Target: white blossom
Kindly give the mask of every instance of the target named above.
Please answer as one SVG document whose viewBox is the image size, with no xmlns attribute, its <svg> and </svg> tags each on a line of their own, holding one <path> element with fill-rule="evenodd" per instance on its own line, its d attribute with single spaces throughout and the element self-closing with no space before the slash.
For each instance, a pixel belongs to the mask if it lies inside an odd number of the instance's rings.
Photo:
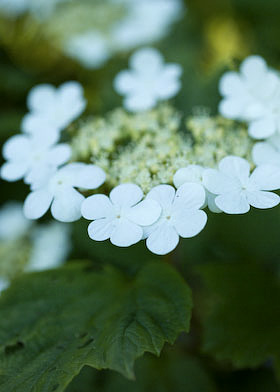
<svg viewBox="0 0 280 392">
<path fill-rule="evenodd" d="M 253 160 L 256 165 L 267 164 L 269 164 L 280 165 L 280 135 L 276 134 L 274 135 L 263 142 L 259 142 L 255 144 L 253 148 L 252 153 Z"/>
<path fill-rule="evenodd" d="M 94 220 L 88 227 L 88 232 L 91 239 L 98 241 L 103 241 L 110 238 L 111 243 L 117 246 L 124 247 L 130 246 L 140 241 L 143 236 L 143 227 L 152 224 L 159 218 L 161 211 L 159 204 L 155 201 L 151 200 L 143 200 L 143 193 L 140 187 L 134 184 L 121 184 L 113 189 L 110 193 L 109 198 L 105 195 L 99 194 L 91 196 L 84 201 L 82 207 L 82 213 L 83 217 L 89 220 Z"/>
<path fill-rule="evenodd" d="M 71 81 L 63 84 L 57 88 L 48 84 L 37 85 L 30 90 L 27 100 L 27 105 L 30 112 L 24 116 L 22 123 L 22 130 L 27 133 L 48 132 L 54 132 L 58 133 L 64 129 L 83 112 L 86 106 L 86 101 L 83 95 L 83 87 L 77 82 Z"/>
<path fill-rule="evenodd" d="M 3 277 L 0 277 L 0 296 L 2 292 L 8 288 L 10 284 L 9 280 Z"/>
<path fill-rule="evenodd" d="M 35 185 L 32 186 L 32 191 L 27 197 L 24 203 L 24 213 L 27 218 L 32 219 L 37 219 L 44 215 L 51 206 L 51 212 L 54 218 L 62 222 L 71 222 L 80 219 L 81 215 L 81 206 L 84 199 L 83 195 L 74 188 L 91 189 L 95 189 L 104 183 L 106 175 L 102 169 L 94 165 L 81 163 L 71 163 L 52 173 L 48 173 L 39 186 Z"/>
<path fill-rule="evenodd" d="M 126 3 L 128 10 L 127 16 L 113 27 L 112 35 L 115 45 L 119 48 L 123 50 L 131 49 L 137 46 L 149 44 L 159 39 L 168 33 L 169 28 L 172 23 L 181 18 L 184 13 L 184 8 L 182 0 L 125 0 L 118 0 L 117 3 Z"/>
<path fill-rule="evenodd" d="M 200 184 L 204 186 L 203 179 L 203 173 L 207 169 L 199 165 L 192 164 L 184 168 L 178 169 L 173 178 L 173 182 L 176 188 L 178 188 L 185 183 L 196 183 Z M 221 212 L 221 210 L 217 207 L 215 203 L 215 199 L 216 195 L 215 195 L 210 192 L 205 188 L 206 198 L 204 207 L 208 206 L 209 210 L 215 213 Z"/>
<path fill-rule="evenodd" d="M 3 147 L 3 156 L 7 161 L 1 168 L 1 177 L 8 181 L 16 181 L 24 177 L 26 183 L 30 184 L 39 179 L 43 172 L 49 169 L 56 168 L 68 161 L 71 155 L 71 149 L 69 145 L 65 144 L 56 144 L 58 140 L 58 135 L 54 133 L 37 133 L 33 134 L 24 134 L 13 136 L 6 141 Z"/>
<path fill-rule="evenodd" d="M 249 122 L 249 133 L 253 138 L 260 139 L 267 138 L 280 130 L 280 79 L 277 72 L 268 68 L 265 61 L 260 56 L 250 56 L 242 62 L 240 69 L 240 73 L 234 72 L 227 72 L 222 78 L 220 82 L 220 92 L 224 98 L 221 102 L 219 109 L 221 114 L 225 117 Z"/>
<path fill-rule="evenodd" d="M 11 201 L 6 203 L 1 207 L 0 214 L 0 241 L 14 241 L 23 236 L 27 234 L 28 230 L 31 228 L 32 222 L 25 217 L 23 213 L 23 206 L 21 202 Z"/>
<path fill-rule="evenodd" d="M 141 111 L 149 109 L 155 106 L 158 101 L 169 99 L 177 94 L 181 87 L 181 84 L 179 78 L 182 72 L 181 66 L 177 64 L 165 64 L 162 55 L 156 49 L 150 48 L 145 48 L 139 50 L 132 55 L 130 61 L 131 70 L 122 71 L 115 77 L 114 86 L 117 92 L 122 95 L 125 95 L 124 106 L 127 110 L 134 111 Z"/>
<path fill-rule="evenodd" d="M 70 233 L 71 225 L 53 221 L 53 222 L 37 226 L 32 234 L 32 248 L 30 258 L 25 269 L 27 271 L 39 271 L 56 268 L 64 264 L 71 249 Z"/>
<path fill-rule="evenodd" d="M 27 12 L 31 13 L 35 16 L 43 19 L 49 17 L 55 9 L 57 4 L 69 0 L 9 0 L 0 0 L 0 11 L 4 13 L 10 17 L 16 17 Z"/>
<path fill-rule="evenodd" d="M 155 200 L 161 205 L 162 209 L 161 216 L 157 222 L 145 229 L 144 237 L 147 238 L 146 244 L 149 250 L 156 254 L 161 255 L 169 253 L 177 246 L 180 236 L 184 238 L 190 238 L 195 236 L 200 233 L 205 226 L 207 221 L 207 216 L 205 212 L 199 209 L 205 204 L 205 191 L 202 185 L 194 183 L 185 183 L 178 188 L 177 193 L 171 185 L 161 185 L 157 186 L 150 191 L 147 196 L 147 200 Z"/>
<path fill-rule="evenodd" d="M 280 189 L 280 168 L 274 165 L 267 164 L 258 166 L 250 176 L 250 166 L 249 162 L 242 158 L 234 156 L 228 156 L 221 160 L 219 164 L 218 170 L 214 169 L 207 169 L 204 173 L 204 183 L 209 191 L 217 195 L 215 202 L 221 210 L 229 214 L 241 214 L 249 211 L 250 205 L 256 208 L 264 209 L 273 207 L 279 204 L 280 199 L 278 195 L 268 191 Z"/>
<path fill-rule="evenodd" d="M 66 54 L 74 59 L 78 60 L 83 66 L 89 69 L 96 69 L 102 67 L 107 61 L 111 55 L 111 50 L 109 46 L 108 41 L 100 32 L 93 30 L 89 31 L 75 35 L 69 37 L 68 41 L 65 44 L 64 50 Z"/>
</svg>

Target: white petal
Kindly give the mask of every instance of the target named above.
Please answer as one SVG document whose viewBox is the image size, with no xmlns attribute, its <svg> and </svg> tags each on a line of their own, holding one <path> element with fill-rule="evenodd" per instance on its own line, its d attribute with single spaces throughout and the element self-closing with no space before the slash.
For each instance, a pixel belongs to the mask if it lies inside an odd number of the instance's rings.
<svg viewBox="0 0 280 392">
<path fill-rule="evenodd" d="M 200 183 L 202 182 L 202 176 L 204 169 L 202 166 L 198 165 L 190 165 L 185 168 L 178 169 L 173 178 L 174 185 L 178 188 L 182 185 L 187 182 Z"/>
<path fill-rule="evenodd" d="M 227 96 L 233 96 L 231 95 L 238 97 L 239 95 L 244 93 L 244 84 L 240 77 L 240 75 L 236 72 L 226 72 L 222 77 L 220 80 L 219 85 L 219 90 L 222 95 Z"/>
<path fill-rule="evenodd" d="M 129 71 L 120 71 L 115 78 L 114 83 L 114 87 L 117 93 L 122 94 L 126 94 L 132 92 L 137 84 L 136 82 L 135 84 L 135 75 L 131 74 L 133 73 Z"/>
<path fill-rule="evenodd" d="M 104 182 L 106 178 L 106 174 L 105 173 L 102 169 L 95 165 L 89 164 L 79 164 L 78 168 L 77 164 L 73 163 L 72 165 L 71 163 L 73 170 L 73 178 L 72 182 L 73 186 L 85 189 L 95 189 L 102 185 Z"/>
<path fill-rule="evenodd" d="M 10 138 L 4 143 L 2 153 L 3 157 L 7 160 L 10 160 L 19 161 L 27 158 L 31 151 L 31 145 L 30 140 L 27 136 L 23 135 L 16 135 Z"/>
<path fill-rule="evenodd" d="M 280 200 L 279 196 L 277 194 L 270 192 L 260 191 L 257 191 L 253 192 L 247 192 L 247 197 L 248 201 L 252 206 L 256 208 L 265 209 L 274 207 L 279 204 Z"/>
<path fill-rule="evenodd" d="M 151 48 L 144 48 L 137 51 L 131 56 L 130 63 L 131 67 L 136 70 L 140 73 L 155 73 L 155 75 L 158 70 L 160 70 L 163 64 L 163 58 L 159 51 L 155 49 Z"/>
<path fill-rule="evenodd" d="M 253 172 L 249 180 L 256 184 L 260 190 L 266 190 L 268 191 L 273 190 L 280 189 L 280 167 L 276 165 L 265 164 L 258 166 Z"/>
<path fill-rule="evenodd" d="M 164 255 L 170 252 L 175 249 L 179 242 L 179 236 L 175 229 L 168 223 L 164 222 L 157 227 L 149 236 L 146 242 L 147 248 L 152 252 L 159 255 Z"/>
<path fill-rule="evenodd" d="M 72 222 L 80 219 L 81 215 L 81 207 L 84 200 L 84 196 L 74 189 L 69 187 L 62 192 L 55 196 L 51 208 L 51 212 L 54 218 L 59 221 L 64 222 Z"/>
<path fill-rule="evenodd" d="M 206 169 L 203 174 L 203 183 L 207 190 L 216 195 L 236 191 L 240 189 L 240 184 L 238 180 L 222 173 L 217 170 L 213 169 Z"/>
<path fill-rule="evenodd" d="M 244 192 L 238 191 L 234 191 L 236 192 L 227 193 L 217 196 L 215 200 L 216 205 L 224 212 L 230 214 L 241 214 L 246 213 L 249 211 L 250 207 L 246 196 Z"/>
<path fill-rule="evenodd" d="M 256 165 L 267 164 L 273 164 L 280 165 L 280 153 L 275 150 L 272 145 L 267 142 L 259 142 L 254 145 L 252 151 L 252 156 L 253 160 Z"/>
<path fill-rule="evenodd" d="M 201 232 L 205 226 L 207 221 L 207 216 L 205 212 L 200 210 L 198 211 L 186 211 L 182 210 L 181 212 L 181 216 L 178 216 L 174 224 L 175 227 L 179 235 L 184 238 L 190 238 L 195 236 Z"/>
<path fill-rule="evenodd" d="M 58 88 L 57 93 L 57 98 L 59 103 L 64 109 L 64 114 L 66 123 L 63 125 L 67 125 L 78 116 L 83 112 L 86 106 L 86 101 L 83 96 L 83 89 L 79 82 L 71 81 L 63 84 Z"/>
<path fill-rule="evenodd" d="M 72 152 L 71 147 L 67 144 L 58 144 L 57 146 L 53 147 L 50 151 L 48 155 L 49 163 L 56 166 L 59 166 L 65 163 L 70 159 Z"/>
<path fill-rule="evenodd" d="M 110 198 L 113 204 L 119 207 L 131 207 L 137 204 L 143 197 L 143 193 L 140 187 L 134 184 L 127 183 L 129 184 L 123 184 L 119 185 L 113 189 L 110 193 Z"/>
<path fill-rule="evenodd" d="M 124 100 L 124 107 L 128 110 L 134 112 L 143 111 L 151 109 L 155 106 L 157 101 L 156 100 L 155 96 L 151 94 L 147 91 L 143 91 L 139 92 L 136 91 L 134 94 L 134 92 L 130 95 Z"/>
<path fill-rule="evenodd" d="M 93 195 L 89 197 L 83 202 L 81 210 L 82 214 L 82 216 L 86 219 L 92 220 L 110 217 L 114 217 L 115 215 L 115 210 L 109 198 L 105 195 L 101 194 L 96 194 L 98 195 Z"/>
<path fill-rule="evenodd" d="M 162 72 L 158 75 L 157 84 L 156 82 L 157 90 L 157 97 L 161 99 L 168 99 L 174 96 L 178 93 L 181 88 L 181 83 L 179 79 L 179 77 L 182 73 L 182 69 L 180 65 L 176 64 L 166 64 Z"/>
<path fill-rule="evenodd" d="M 215 198 L 218 196 L 208 191 L 206 191 L 207 204 L 210 211 L 214 213 L 220 213 L 222 212 L 218 207 L 215 202 Z"/>
<path fill-rule="evenodd" d="M 251 83 L 259 83 L 265 73 L 266 73 L 267 69 L 266 63 L 262 57 L 254 55 L 255 56 L 250 56 L 245 59 L 241 65 L 240 69 L 242 74 L 248 79 L 249 79 Z"/>
<path fill-rule="evenodd" d="M 23 208 L 24 215 L 29 219 L 38 219 L 44 215 L 47 211 L 48 210 L 53 199 L 53 195 L 48 192 L 44 190 L 37 190 L 39 191 L 32 192 L 29 194 L 25 200 Z"/>
<path fill-rule="evenodd" d="M 16 163 L 11 163 L 4 163 L 1 168 L 1 178 L 7 181 L 16 181 L 24 177 L 28 169 L 27 163 L 22 162 Z"/>
<path fill-rule="evenodd" d="M 181 185 L 177 191 L 175 197 L 173 210 L 175 214 L 180 214 L 180 211 L 185 210 L 189 210 L 198 209 L 202 207 L 205 203 L 206 195 L 204 187 L 200 184 L 194 183 L 186 183 Z"/>
<path fill-rule="evenodd" d="M 96 241 L 104 241 L 110 238 L 111 235 L 114 228 L 114 225 L 112 219 L 108 218 L 102 218 L 104 219 L 99 219 L 91 223 L 88 228 L 88 233 L 90 238 Z"/>
<path fill-rule="evenodd" d="M 268 137 L 272 135 L 276 132 L 276 124 L 272 116 L 267 117 L 263 118 L 256 120 L 250 123 L 248 131 L 250 136 L 253 138 L 258 139 L 263 139 Z"/>
<path fill-rule="evenodd" d="M 154 200 L 150 199 L 146 199 L 134 206 L 135 207 L 130 208 L 126 216 L 128 219 L 139 225 L 143 226 L 147 226 L 151 225 L 156 222 L 159 218 L 161 214 L 162 209 L 159 203 Z"/>
<path fill-rule="evenodd" d="M 169 209 L 173 203 L 175 196 L 175 190 L 172 186 L 168 185 L 159 185 L 155 187 L 147 194 L 147 199 L 152 199 L 158 202 L 163 209 Z"/>
<path fill-rule="evenodd" d="M 124 218 L 120 218 L 122 219 L 118 219 L 118 221 L 115 226 L 112 232 L 110 239 L 111 243 L 117 246 L 122 247 L 127 247 L 132 245 L 138 242 L 142 239 L 143 234 L 143 230 L 141 227 L 134 223 Z"/>
<path fill-rule="evenodd" d="M 38 111 L 42 111 L 43 110 L 47 107 L 54 104 L 55 101 L 56 91 L 55 87 L 49 84 L 42 84 L 36 86 L 31 89 L 28 95 L 27 101 L 27 105 L 30 110 Z"/>
<path fill-rule="evenodd" d="M 242 158 L 235 156 L 227 156 L 220 161 L 219 166 L 219 170 L 223 173 L 234 178 L 236 178 L 243 182 L 247 180 L 250 174 L 250 165 L 248 161 Z"/>
<path fill-rule="evenodd" d="M 234 119 L 242 119 L 243 112 L 244 108 L 244 104 L 242 100 L 241 99 L 231 98 L 226 98 L 221 101 L 219 105 L 219 113 L 223 116 L 227 118 Z"/>
<path fill-rule="evenodd" d="M 58 138 L 60 134 L 60 129 L 55 126 L 51 123 L 50 118 L 46 118 L 46 116 L 45 115 L 41 115 L 29 113 L 23 117 L 21 125 L 21 130 L 26 133 L 36 135 L 43 137 L 49 134 L 53 134 L 53 138 L 57 137 Z"/>
</svg>

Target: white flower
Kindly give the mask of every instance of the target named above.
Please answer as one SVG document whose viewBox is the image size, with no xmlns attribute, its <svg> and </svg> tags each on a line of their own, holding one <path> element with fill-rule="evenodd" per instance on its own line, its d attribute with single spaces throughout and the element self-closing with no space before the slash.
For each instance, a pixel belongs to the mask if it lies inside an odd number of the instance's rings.
<svg viewBox="0 0 280 392">
<path fill-rule="evenodd" d="M 126 96 L 124 103 L 124 107 L 128 110 L 133 111 L 141 111 L 149 109 L 155 106 L 158 101 L 168 99 L 175 96 L 180 89 L 181 85 L 179 78 L 182 72 L 181 66 L 177 64 L 164 64 L 164 61 L 160 53 L 156 50 L 152 48 L 145 48 L 139 50 L 133 54 L 130 60 L 131 70 L 121 71 L 116 77 L 114 83 L 115 88 L 118 93 Z"/>
<path fill-rule="evenodd" d="M 9 287 L 10 283 L 6 278 L 2 277 L 0 277 L 0 296 L 1 294 L 1 293 Z"/>
<path fill-rule="evenodd" d="M 267 164 L 269 164 L 280 165 L 280 135 L 276 134 L 275 134 L 264 142 L 260 142 L 255 144 L 252 151 L 253 160 L 256 165 Z"/>
<path fill-rule="evenodd" d="M 3 205 L 0 211 L 0 241 L 13 241 L 23 236 L 27 233 L 33 223 L 23 215 L 23 207 L 22 203 L 14 201 L 10 201 Z"/>
<path fill-rule="evenodd" d="M 26 12 L 30 12 L 37 17 L 44 18 L 49 17 L 54 10 L 58 2 L 59 3 L 68 0 L 9 0 L 0 0 L 0 10 L 6 14 L 11 17 L 15 17 L 20 15 Z"/>
<path fill-rule="evenodd" d="M 33 185 L 32 191 L 27 197 L 24 203 L 24 213 L 27 218 L 32 219 L 37 219 L 44 215 L 50 207 L 53 217 L 58 220 L 64 222 L 71 222 L 80 219 L 81 215 L 81 205 L 85 197 L 74 188 L 91 189 L 95 189 L 104 183 L 106 175 L 102 169 L 94 165 L 81 163 L 71 163 L 52 173 L 47 175 L 44 179 L 44 184 L 41 183 L 39 187 Z"/>
<path fill-rule="evenodd" d="M 162 213 L 160 219 L 153 225 L 145 229 L 145 238 L 147 238 L 146 244 L 149 250 L 158 255 L 163 255 L 172 251 L 177 245 L 179 241 L 179 237 L 188 238 L 195 236 L 205 227 L 207 220 L 207 216 L 205 212 L 199 209 L 205 204 L 205 191 L 202 185 L 192 183 L 185 183 L 176 191 L 171 185 L 161 185 L 157 186 L 150 191 L 147 196 L 147 200 L 155 200 L 162 206 Z"/>
<path fill-rule="evenodd" d="M 22 123 L 22 131 L 29 133 L 34 133 L 38 132 L 43 133 L 43 131 L 50 132 L 52 131 L 58 133 L 64 129 L 83 112 L 86 106 L 86 101 L 83 95 L 83 87 L 77 82 L 71 82 L 66 82 L 56 89 L 54 86 L 47 84 L 37 85 L 30 90 L 27 100 L 27 105 L 30 112 L 24 116 Z"/>
<path fill-rule="evenodd" d="M 264 165 L 258 166 L 250 176 L 250 165 L 245 159 L 234 156 L 228 156 L 220 161 L 218 170 L 212 169 L 207 169 L 204 173 L 204 183 L 209 191 L 217 195 L 215 202 L 221 210 L 229 214 L 241 214 L 249 211 L 250 205 L 256 208 L 264 209 L 273 207 L 279 204 L 279 196 L 274 193 L 268 191 L 279 189 L 280 185 L 280 168 L 274 165 Z"/>
<path fill-rule="evenodd" d="M 184 7 L 181 0 L 131 0 L 125 1 L 123 0 L 118 3 L 126 3 L 128 9 L 128 13 L 125 19 L 119 21 L 113 29 L 112 35 L 115 45 L 122 50 L 127 50 L 140 45 L 149 44 L 159 39 L 168 33 L 170 25 L 180 18 L 184 13 Z"/>
<path fill-rule="evenodd" d="M 0 10 L 9 16 L 17 16 L 27 11 L 28 7 L 29 0 L 0 0 Z"/>
<path fill-rule="evenodd" d="M 24 177 L 26 183 L 30 184 L 39 179 L 42 174 L 45 170 L 55 168 L 67 162 L 71 155 L 71 149 L 69 145 L 65 144 L 56 144 L 58 140 L 58 135 L 54 133 L 34 133 L 36 134 L 17 135 L 12 137 L 7 140 L 3 147 L 3 156 L 8 162 L 4 164 L 1 169 L 1 177 L 8 181 L 16 181 Z"/>
<path fill-rule="evenodd" d="M 222 115 L 228 118 L 249 121 L 249 134 L 254 138 L 259 139 L 266 138 L 274 134 L 275 132 L 280 130 L 280 79 L 276 71 L 269 69 L 263 59 L 258 56 L 250 56 L 241 63 L 240 74 L 236 72 L 227 72 L 222 78 L 220 82 L 220 92 L 224 97 L 220 104 L 219 110 Z"/>
<path fill-rule="evenodd" d="M 67 55 L 77 60 L 85 67 L 89 69 L 96 69 L 102 67 L 107 61 L 111 55 L 111 51 L 108 45 L 108 41 L 100 32 L 96 31 L 88 31 L 81 34 L 70 36 L 67 42 L 66 42 L 64 50 Z"/>
<path fill-rule="evenodd" d="M 71 225 L 57 222 L 56 221 L 47 224 L 41 225 L 34 230 L 32 237 L 32 249 L 30 259 L 26 267 L 25 271 L 40 271 L 55 268 L 61 266 L 65 261 L 71 249 L 70 233 Z"/>
<path fill-rule="evenodd" d="M 134 244 L 140 241 L 143 236 L 143 226 L 147 226 L 153 223 L 159 218 L 161 211 L 159 204 L 152 200 L 146 200 L 141 201 L 143 197 L 143 193 L 139 186 L 132 184 L 121 184 L 112 190 L 109 197 L 101 194 L 91 196 L 84 201 L 82 207 L 82 213 L 83 217 L 89 220 L 95 220 L 89 225 L 88 232 L 91 239 L 98 241 L 103 241 L 110 238 L 111 243 L 117 246 L 126 247 Z"/>
<path fill-rule="evenodd" d="M 185 183 L 196 183 L 200 184 L 204 186 L 203 179 L 203 174 L 206 169 L 199 165 L 195 165 L 193 164 L 183 168 L 178 169 L 173 178 L 173 181 L 176 188 L 178 188 Z M 221 210 L 217 207 L 215 203 L 215 199 L 216 195 L 215 195 L 210 192 L 205 188 L 206 198 L 204 207 L 208 206 L 209 210 L 215 213 L 221 212 Z"/>
</svg>

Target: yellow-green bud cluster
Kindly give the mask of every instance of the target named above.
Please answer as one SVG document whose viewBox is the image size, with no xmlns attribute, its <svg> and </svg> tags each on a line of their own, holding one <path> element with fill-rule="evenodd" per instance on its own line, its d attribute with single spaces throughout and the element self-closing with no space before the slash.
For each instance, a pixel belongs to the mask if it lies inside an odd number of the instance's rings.
<svg viewBox="0 0 280 392">
<path fill-rule="evenodd" d="M 24 238 L 20 238 L 20 239 L 0 242 L 0 277 L 6 279 L 10 281 L 19 275 L 23 272 L 29 260 L 31 252 L 31 243 Z"/>
<path fill-rule="evenodd" d="M 245 126 L 236 123 L 219 117 L 211 117 L 205 114 L 192 117 L 185 123 L 178 111 L 166 104 L 147 112 L 134 114 L 128 113 L 122 109 L 117 109 L 110 113 L 104 118 L 91 118 L 82 122 L 76 130 L 72 130 L 73 134 L 72 142 L 73 160 L 91 162 L 103 168 L 107 174 L 107 184 L 110 189 L 118 184 L 130 182 L 137 184 L 146 192 L 156 185 L 165 183 L 172 184 L 173 176 L 177 170 L 190 164 L 198 164 L 208 167 L 215 167 L 220 159 L 227 155 L 237 155 L 249 159 L 252 145 Z"/>
</svg>

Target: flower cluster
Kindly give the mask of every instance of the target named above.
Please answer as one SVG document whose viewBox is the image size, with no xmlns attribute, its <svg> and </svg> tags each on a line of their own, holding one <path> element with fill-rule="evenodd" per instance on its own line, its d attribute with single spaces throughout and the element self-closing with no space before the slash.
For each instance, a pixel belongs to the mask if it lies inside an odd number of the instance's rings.
<svg viewBox="0 0 280 392">
<path fill-rule="evenodd" d="M 126 97 L 124 105 L 131 113 L 118 108 L 105 118 L 90 118 L 69 128 L 68 135 L 72 135 L 72 145 L 57 144 L 61 132 L 84 111 L 85 105 L 81 87 L 75 82 L 66 83 L 57 89 L 45 85 L 34 88 L 28 98 L 29 113 L 23 119 L 22 128 L 23 134 L 7 140 L 2 153 L 8 162 L 4 164 L 1 171 L 2 177 L 10 181 L 22 178 L 31 186 L 31 192 L 25 201 L 23 210 L 26 217 L 37 220 L 50 208 L 54 218 L 63 222 L 71 222 L 83 217 L 91 222 L 88 228 L 89 237 L 96 241 L 110 240 L 115 246 L 128 247 L 144 239 L 149 250 L 155 254 L 162 255 L 169 253 L 177 246 L 180 237 L 191 238 L 202 231 L 207 221 L 206 207 L 214 213 L 245 214 L 252 207 L 263 209 L 271 208 L 279 204 L 280 198 L 274 191 L 280 189 L 280 140 L 275 128 L 269 135 L 258 133 L 258 137 L 269 138 L 256 144 L 250 137 L 267 115 L 277 124 L 275 108 L 279 84 L 276 72 L 267 68 L 263 60 L 256 56 L 248 58 L 242 65 L 241 75 L 232 72 L 222 76 L 221 91 L 224 97 L 219 109 L 225 117 L 211 117 L 203 112 L 183 122 L 180 114 L 167 104 L 162 104 L 154 108 L 158 101 L 173 97 L 181 88 L 179 78 L 182 69 L 176 64 L 164 64 L 162 56 L 150 47 L 137 51 L 131 58 L 131 71 L 123 71 L 115 78 L 115 88 Z M 107 194 L 92 192 L 86 199 L 82 192 L 99 188 L 105 181 L 106 176 L 107 180 L 102 190 Z M 249 122 L 249 131 L 243 123 L 233 122 L 233 118 Z"/>
</svg>

